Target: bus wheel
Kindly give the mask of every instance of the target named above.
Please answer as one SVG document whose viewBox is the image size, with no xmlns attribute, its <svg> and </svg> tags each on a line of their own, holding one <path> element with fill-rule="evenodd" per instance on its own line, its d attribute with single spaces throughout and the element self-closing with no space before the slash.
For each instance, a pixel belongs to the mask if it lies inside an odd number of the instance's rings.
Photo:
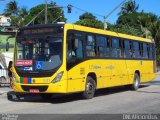
<svg viewBox="0 0 160 120">
<path fill-rule="evenodd" d="M 92 77 L 88 76 L 86 82 L 85 90 L 82 95 L 84 97 L 82 98 L 89 99 L 93 98 L 95 93 L 96 85 L 95 81 Z"/>
<path fill-rule="evenodd" d="M 140 82 L 140 77 L 136 72 L 134 76 L 134 81 L 132 87 L 131 86 L 132 90 L 136 90 L 134 91 L 138 90 Z"/>
<path fill-rule="evenodd" d="M 42 98 L 48 100 L 46 99 L 51 99 L 52 98 L 52 94 L 48 93 L 43 93 L 39 95 L 42 97 Z"/>
</svg>

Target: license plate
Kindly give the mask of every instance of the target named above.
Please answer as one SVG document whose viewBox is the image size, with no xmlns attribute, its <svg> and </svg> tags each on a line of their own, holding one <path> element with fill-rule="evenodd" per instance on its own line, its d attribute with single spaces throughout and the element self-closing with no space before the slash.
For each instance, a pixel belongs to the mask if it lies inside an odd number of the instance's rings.
<svg viewBox="0 0 160 120">
<path fill-rule="evenodd" d="M 32 93 L 39 93 L 39 90 L 37 89 L 30 89 L 29 92 Z"/>
</svg>

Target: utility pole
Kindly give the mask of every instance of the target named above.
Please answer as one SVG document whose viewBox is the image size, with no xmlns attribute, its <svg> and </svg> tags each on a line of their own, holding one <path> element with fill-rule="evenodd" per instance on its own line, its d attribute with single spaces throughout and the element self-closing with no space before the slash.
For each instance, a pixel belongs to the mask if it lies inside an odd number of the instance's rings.
<svg viewBox="0 0 160 120">
<path fill-rule="evenodd" d="M 47 15 L 48 17 L 47 13 L 48 15 L 47 10 L 48 6 L 46 5 L 48 4 L 47 1 L 48 0 L 45 0 L 45 24 L 49 23 L 48 22 Z"/>
<path fill-rule="evenodd" d="M 106 19 L 116 10 L 127 0 L 124 0 L 114 8 L 110 13 L 105 16 L 104 17 L 104 22 L 106 22 Z M 105 30 L 107 25 L 106 24 L 108 23 L 104 23 L 104 30 Z"/>
<path fill-rule="evenodd" d="M 106 17 L 105 15 L 104 17 L 104 30 L 108 29 L 107 28 Z"/>
</svg>

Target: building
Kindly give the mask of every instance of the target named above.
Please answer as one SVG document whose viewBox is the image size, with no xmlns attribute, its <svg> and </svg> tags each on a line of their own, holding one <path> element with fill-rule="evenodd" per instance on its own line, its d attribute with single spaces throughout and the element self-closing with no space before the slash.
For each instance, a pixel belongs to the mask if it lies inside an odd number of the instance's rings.
<svg viewBox="0 0 160 120">
<path fill-rule="evenodd" d="M 11 18 L 7 16 L 4 15 L 0 15 L 0 26 L 7 27 L 11 26 Z"/>
</svg>

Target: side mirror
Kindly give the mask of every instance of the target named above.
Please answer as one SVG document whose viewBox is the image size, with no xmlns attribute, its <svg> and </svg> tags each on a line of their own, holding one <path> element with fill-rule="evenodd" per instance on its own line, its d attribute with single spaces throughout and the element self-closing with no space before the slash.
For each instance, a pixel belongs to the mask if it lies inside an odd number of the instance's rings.
<svg viewBox="0 0 160 120">
<path fill-rule="evenodd" d="M 78 39 L 75 39 L 74 44 L 74 50 L 78 49 Z"/>
<path fill-rule="evenodd" d="M 6 51 L 9 51 L 9 42 L 6 42 Z"/>
</svg>

